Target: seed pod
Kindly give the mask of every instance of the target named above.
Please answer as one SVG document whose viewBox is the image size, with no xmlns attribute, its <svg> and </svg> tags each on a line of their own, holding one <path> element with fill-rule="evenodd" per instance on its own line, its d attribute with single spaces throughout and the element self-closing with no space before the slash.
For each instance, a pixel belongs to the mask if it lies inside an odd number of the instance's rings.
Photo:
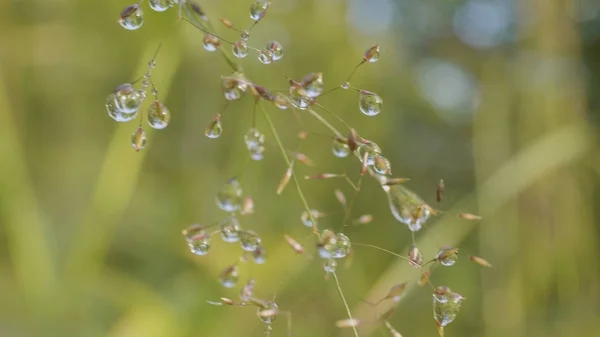
<svg viewBox="0 0 600 337">
<path fill-rule="evenodd" d="M 444 194 L 445 187 L 443 179 L 441 179 L 438 184 L 436 194 L 436 200 L 437 202 L 441 202 L 443 197 L 443 192 Z"/>
<path fill-rule="evenodd" d="M 286 187 L 289 182 L 291 177 L 292 177 L 293 172 L 293 168 L 291 165 L 286 171 L 279 184 L 277 189 L 277 193 L 278 195 L 282 193 L 283 189 Z"/>
<path fill-rule="evenodd" d="M 469 220 L 481 220 L 481 217 L 473 214 L 467 213 L 461 213 L 457 216 L 459 216 L 459 218 Z"/>
<path fill-rule="evenodd" d="M 341 328 L 350 328 L 357 327 L 360 323 L 359 319 L 355 318 L 348 318 L 350 319 L 346 319 L 338 320 L 336 323 L 336 327 Z"/>
<path fill-rule="evenodd" d="M 347 143 L 352 153 L 353 152 L 358 148 L 358 136 L 355 130 L 354 129 L 350 129 L 348 138 Z"/>
<path fill-rule="evenodd" d="M 284 237 L 286 241 L 295 252 L 296 250 L 296 253 L 301 254 L 304 252 L 303 246 L 290 236 L 288 235 L 284 235 Z"/>
<path fill-rule="evenodd" d="M 226 18 L 222 18 L 220 19 L 224 26 L 228 28 L 232 28 L 233 26 L 232 22 L 228 19 Z"/>
<path fill-rule="evenodd" d="M 347 204 L 345 195 L 344 194 L 341 190 L 337 189 L 334 192 L 336 198 L 344 208 Z"/>
<path fill-rule="evenodd" d="M 486 260 L 480 257 L 476 256 L 470 256 L 469 259 L 473 262 L 481 266 L 486 267 L 492 267 L 492 265 Z"/>
</svg>

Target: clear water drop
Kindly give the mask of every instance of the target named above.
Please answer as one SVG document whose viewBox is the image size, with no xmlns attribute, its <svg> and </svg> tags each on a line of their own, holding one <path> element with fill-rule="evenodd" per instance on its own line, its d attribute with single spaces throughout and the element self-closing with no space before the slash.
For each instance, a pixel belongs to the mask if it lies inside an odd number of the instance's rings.
<svg viewBox="0 0 600 337">
<path fill-rule="evenodd" d="M 367 153 L 367 165 L 370 166 L 374 164 L 375 162 L 375 157 L 381 153 L 382 151 L 381 149 L 375 142 L 367 140 L 363 140 L 363 141 L 359 146 L 357 150 L 358 150 L 359 157 L 362 163 L 365 153 Z"/>
<path fill-rule="evenodd" d="M 350 84 L 347 80 L 346 82 L 342 83 L 341 88 L 345 89 L 346 90 L 350 88 Z"/>
<path fill-rule="evenodd" d="M 156 99 L 149 107 L 147 111 L 147 119 L 148 123 L 152 128 L 157 129 L 163 129 L 167 127 L 170 121 L 171 116 L 170 112 L 163 103 Z"/>
<path fill-rule="evenodd" d="M 261 240 L 259 236 L 256 232 L 250 230 L 246 230 L 244 231 L 240 231 L 239 233 L 239 237 L 241 245 L 241 248 L 245 251 L 252 252 L 256 250 L 261 244 Z"/>
<path fill-rule="evenodd" d="M 232 47 L 232 51 L 234 55 L 238 58 L 245 58 L 248 54 L 248 47 L 247 43 L 243 40 L 242 40 L 235 42 Z"/>
<path fill-rule="evenodd" d="M 309 74 L 304 78 L 300 84 L 302 90 L 307 96 L 311 98 L 315 98 L 319 96 L 323 92 L 324 88 L 323 73 L 319 72 L 317 73 L 313 73 Z"/>
<path fill-rule="evenodd" d="M 115 89 L 114 94 L 115 107 L 120 111 L 124 113 L 129 114 L 136 112 L 141 104 L 144 98 L 140 91 L 135 90 L 131 84 L 127 83 L 120 85 Z"/>
<path fill-rule="evenodd" d="M 266 50 L 261 50 L 259 53 L 258 58 L 261 63 L 266 64 L 270 64 L 273 60 L 273 55 L 270 51 Z"/>
<path fill-rule="evenodd" d="M 375 155 L 373 159 L 373 164 L 372 166 L 375 172 L 382 175 L 391 175 L 391 165 L 390 161 L 386 158 L 380 155 Z"/>
<path fill-rule="evenodd" d="M 235 287 L 238 281 L 239 277 L 239 273 L 238 268 L 235 264 L 231 266 L 227 267 L 221 274 L 219 278 L 220 281 L 223 286 L 227 288 L 231 288 Z"/>
<path fill-rule="evenodd" d="M 222 221 L 220 225 L 220 232 L 222 240 L 227 243 L 233 243 L 239 241 L 239 232 L 241 231 L 241 227 L 238 220 L 235 216 L 231 216 Z"/>
<path fill-rule="evenodd" d="M 458 258 L 458 249 L 456 248 L 443 248 L 438 251 L 436 258 L 443 266 L 451 266 L 455 264 Z"/>
<path fill-rule="evenodd" d="M 271 54 L 272 58 L 273 61 L 277 61 L 281 59 L 282 58 L 284 53 L 283 51 L 283 47 L 279 42 L 275 41 L 270 41 L 272 42 L 267 43 L 266 48 Z"/>
<path fill-rule="evenodd" d="M 115 94 L 111 93 L 107 98 L 105 106 L 108 114 L 111 118 L 118 122 L 127 122 L 133 120 L 137 116 L 138 110 L 133 111 L 128 113 L 124 112 L 117 108 L 115 100 Z"/>
<path fill-rule="evenodd" d="M 242 96 L 247 87 L 247 86 L 239 84 L 239 80 L 234 76 L 223 76 L 221 83 L 223 92 L 225 99 L 230 100 L 239 100 Z"/>
<path fill-rule="evenodd" d="M 317 247 L 320 257 L 324 259 L 329 259 L 334 258 L 334 256 L 338 247 L 337 244 L 337 237 L 334 232 L 325 229 L 322 233 L 320 241 L 317 243 Z"/>
<path fill-rule="evenodd" d="M 275 302 L 271 301 L 267 301 L 264 306 L 260 307 L 259 307 L 257 312 L 258 316 L 263 323 L 270 324 L 276 319 L 276 314 L 278 307 L 278 306 Z M 269 313 L 268 315 L 266 314 Z"/>
<path fill-rule="evenodd" d="M 250 32 L 247 30 L 245 30 L 241 32 L 240 35 L 241 40 L 246 41 L 248 40 L 250 36 Z"/>
<path fill-rule="evenodd" d="M 289 108 L 290 103 L 287 97 L 284 95 L 280 93 L 277 93 L 277 94 L 274 101 L 275 106 L 282 110 L 285 110 Z"/>
<path fill-rule="evenodd" d="M 301 214 L 301 220 L 304 225 L 305 226 L 309 228 L 313 228 L 313 226 L 316 226 L 317 219 L 322 216 L 321 212 L 314 209 L 310 211 L 310 215 L 312 215 L 312 219 L 313 218 L 315 222 L 314 224 L 309 215 L 309 212 L 305 211 Z"/>
<path fill-rule="evenodd" d="M 337 259 L 342 258 L 343 258 L 350 252 L 351 246 L 351 242 L 349 238 L 344 234 L 343 233 L 339 233 L 336 237 L 336 245 L 334 253 L 333 251 L 332 257 Z"/>
<path fill-rule="evenodd" d="M 264 144 L 265 139 L 264 135 L 254 128 L 251 128 L 246 134 L 244 139 L 250 155 L 253 160 L 262 160 L 264 157 L 264 153 L 265 149 Z"/>
<path fill-rule="evenodd" d="M 443 301 L 437 300 L 441 297 L 436 292 L 433 296 L 433 310 L 434 318 L 442 328 L 454 321 L 460 310 L 461 305 L 464 298 L 459 294 L 451 292 L 451 291 L 446 294 Z"/>
<path fill-rule="evenodd" d="M 151 9 L 158 12 L 162 12 L 167 10 L 168 9 L 173 6 L 173 2 L 170 0 L 149 0 L 148 2 Z"/>
<path fill-rule="evenodd" d="M 251 19 L 256 22 L 260 21 L 265 15 L 268 8 L 270 4 L 268 1 L 256 1 L 254 2 L 253 2 L 250 8 L 249 14 Z"/>
<path fill-rule="evenodd" d="M 257 248 L 252 252 L 252 256 L 254 260 L 254 263 L 259 264 L 264 264 L 266 261 L 266 252 L 265 248 L 261 245 L 259 244 Z"/>
<path fill-rule="evenodd" d="M 365 62 L 369 62 L 372 63 L 377 62 L 380 56 L 380 47 L 377 45 L 374 46 L 369 48 L 365 53 L 363 59 Z"/>
<path fill-rule="evenodd" d="M 408 252 L 408 258 L 411 266 L 417 268 L 421 267 L 422 264 L 424 259 L 422 253 L 415 245 L 411 245 Z"/>
<path fill-rule="evenodd" d="M 348 144 L 341 139 L 337 137 L 334 137 L 333 141 L 332 150 L 334 155 L 339 158 L 343 158 L 347 157 L 350 153 L 351 152 L 349 147 Z"/>
<path fill-rule="evenodd" d="M 216 199 L 217 206 L 221 209 L 227 212 L 232 213 L 237 211 L 241 208 L 243 191 L 238 179 L 234 177 L 228 180 L 221 188 L 217 194 Z"/>
<path fill-rule="evenodd" d="M 135 30 L 140 28 L 143 24 L 143 12 L 138 4 L 134 4 L 126 7 L 121 11 L 120 17 L 118 21 L 120 25 L 124 28 L 128 30 Z"/>
<path fill-rule="evenodd" d="M 359 96 L 359 107 L 361 112 L 367 116 L 373 116 L 377 115 L 381 112 L 382 100 L 377 94 L 365 90 L 361 90 Z"/>
<path fill-rule="evenodd" d="M 425 204 L 422 199 L 403 185 L 384 186 L 382 187 L 388 198 L 388 202 L 392 215 L 400 222 L 407 225 L 411 231 L 415 232 L 421 229 L 423 224 L 428 220 L 430 213 L 427 207 L 424 207 Z M 418 218 L 414 218 L 414 215 L 419 215 Z"/>
<path fill-rule="evenodd" d="M 295 86 L 291 86 L 290 89 L 290 93 L 289 100 L 292 106 L 296 108 L 302 110 L 307 110 L 311 103 L 311 99 L 306 95 L 300 87 Z"/>
<path fill-rule="evenodd" d="M 191 237 L 187 240 L 189 248 L 192 253 L 196 255 L 202 256 L 207 254 L 210 248 L 211 244 L 211 239 L 209 235 L 202 231 L 197 234 Z"/>
<path fill-rule="evenodd" d="M 206 51 L 213 52 L 217 50 L 217 49 L 220 45 L 220 39 L 215 36 L 210 34 L 206 34 L 203 39 L 203 46 Z"/>
<path fill-rule="evenodd" d="M 138 127 L 136 131 L 132 134 L 132 145 L 135 151 L 138 152 L 141 150 L 145 148 L 147 142 L 146 135 L 145 131 L 140 127 Z"/>
<path fill-rule="evenodd" d="M 209 138 L 218 138 L 222 133 L 223 128 L 222 127 L 219 115 L 206 127 L 205 131 L 205 135 Z"/>
<path fill-rule="evenodd" d="M 334 273 L 336 270 L 337 265 L 337 261 L 335 259 L 331 258 L 326 260 L 325 261 L 323 267 L 326 272 L 329 273 Z"/>
</svg>

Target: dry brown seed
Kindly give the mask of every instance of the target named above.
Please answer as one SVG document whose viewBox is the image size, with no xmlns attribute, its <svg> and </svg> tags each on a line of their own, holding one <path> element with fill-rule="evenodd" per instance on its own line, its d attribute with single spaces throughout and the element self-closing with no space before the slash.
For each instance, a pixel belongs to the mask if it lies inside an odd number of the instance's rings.
<svg viewBox="0 0 600 337">
<path fill-rule="evenodd" d="M 421 276 L 418 282 L 418 285 L 421 286 L 425 285 L 429 281 L 430 273 L 429 271 L 425 271 Z"/>
<path fill-rule="evenodd" d="M 302 140 L 306 140 L 308 136 L 308 132 L 304 131 L 301 131 L 298 135 L 298 137 Z"/>
<path fill-rule="evenodd" d="M 373 218 L 373 216 L 369 214 L 366 214 L 361 216 L 352 223 L 357 224 L 363 225 L 372 222 Z"/>
<path fill-rule="evenodd" d="M 228 298 L 222 297 L 221 300 L 224 304 L 231 305 L 235 305 L 235 302 L 232 300 Z"/>
<path fill-rule="evenodd" d="M 122 19 L 128 17 L 134 13 L 139 9 L 139 5 L 137 4 L 132 4 L 134 5 L 130 5 L 124 8 L 120 14 L 120 16 Z"/>
<path fill-rule="evenodd" d="M 336 198 L 341 205 L 345 207 L 347 203 L 346 200 L 346 198 L 344 194 L 341 190 L 337 189 L 333 191 L 335 192 L 334 193 Z"/>
<path fill-rule="evenodd" d="M 445 187 L 443 179 L 441 179 L 438 184 L 436 194 L 436 200 L 437 202 L 441 202 L 443 197 L 443 194 L 445 190 Z"/>
<path fill-rule="evenodd" d="M 392 286 L 385 298 L 383 300 L 387 299 L 400 297 L 404 292 L 405 291 L 408 284 L 407 282 L 403 282 Z"/>
<path fill-rule="evenodd" d="M 232 28 L 233 24 L 232 23 L 229 19 L 225 18 L 221 18 L 221 22 L 228 28 Z"/>
<path fill-rule="evenodd" d="M 354 152 L 358 147 L 358 136 L 355 130 L 354 129 L 350 129 L 348 138 L 347 142 L 351 152 Z"/>
<path fill-rule="evenodd" d="M 481 217 L 473 214 L 467 213 L 461 213 L 457 216 L 459 216 L 459 218 L 469 220 L 481 220 Z"/>
<path fill-rule="evenodd" d="M 388 179 L 383 185 L 387 186 L 391 186 L 401 184 L 406 182 L 410 180 L 409 178 L 390 178 L 392 179 Z"/>
<path fill-rule="evenodd" d="M 345 319 L 339 320 L 336 322 L 336 326 L 339 328 L 349 328 L 356 327 L 360 324 L 360 320 L 356 318 L 348 318 L 350 319 Z"/>
<path fill-rule="evenodd" d="M 368 164 L 368 160 L 369 152 L 365 152 L 363 157 L 361 170 L 360 174 L 363 175 L 367 172 Z"/>
<path fill-rule="evenodd" d="M 284 237 L 287 242 L 292 248 L 296 253 L 301 254 L 304 252 L 303 246 L 290 236 L 286 234 L 285 233 Z"/>
<path fill-rule="evenodd" d="M 476 256 L 470 256 L 469 259 L 473 262 L 481 266 L 486 267 L 492 267 L 492 265 L 486 260 L 480 257 Z"/>
<path fill-rule="evenodd" d="M 293 172 L 293 168 L 291 165 L 286 171 L 284 175 L 281 180 L 277 189 L 277 193 L 278 195 L 282 193 L 283 190 L 289 182 Z"/>
<path fill-rule="evenodd" d="M 302 153 L 295 153 L 295 159 L 299 161 L 306 165 L 310 166 L 314 166 L 314 162 L 304 154 Z"/>
</svg>

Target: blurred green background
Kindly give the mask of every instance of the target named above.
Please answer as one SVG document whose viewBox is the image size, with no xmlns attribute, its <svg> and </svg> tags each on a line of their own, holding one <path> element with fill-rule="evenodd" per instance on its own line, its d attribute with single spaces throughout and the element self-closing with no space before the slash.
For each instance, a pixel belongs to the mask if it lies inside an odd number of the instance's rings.
<svg viewBox="0 0 600 337">
<path fill-rule="evenodd" d="M 257 213 L 241 219 L 243 225 L 260 233 L 268 253 L 266 265 L 241 264 L 241 285 L 251 276 L 257 280 L 256 295 L 265 299 L 276 295 L 280 308 L 292 311 L 294 336 L 351 336 L 349 331 L 336 329 L 334 322 L 347 316 L 332 279 L 325 281 L 320 260 L 297 255 L 284 243 L 283 234 L 293 235 L 314 256 L 314 239 L 300 221 L 303 206 L 292 184 L 278 197 L 274 191 L 286 168 L 263 117 L 256 124 L 267 135 L 266 159 L 248 163 L 243 136 L 252 123 L 252 101 L 249 97 L 229 105 L 223 116 L 224 135 L 217 139 L 206 139 L 203 130 L 225 103 L 220 87 L 220 76 L 232 73 L 220 55 L 202 50 L 202 33 L 184 22 L 176 22 L 176 9 L 157 14 L 144 5 L 145 23 L 141 29 L 127 32 L 116 23 L 120 12 L 129 3 L 119 0 L 93 1 L 55 0 L 50 1 L 2 0 L 0 12 L 0 336 L 147 336 L 262 336 L 264 328 L 252 308 L 214 307 L 205 302 L 223 297 L 237 298 L 238 289 L 225 289 L 216 281 L 220 272 L 238 258 L 240 248 L 215 241 L 207 257 L 190 255 L 180 231 L 192 223 L 211 223 L 227 216 L 215 206 L 214 195 L 226 179 L 241 173 L 244 192 L 254 197 Z M 450 287 L 467 298 L 457 319 L 446 328 L 446 336 L 593 336 L 600 313 L 598 204 L 600 164 L 597 135 L 600 106 L 600 2 L 593 0 L 274 0 L 266 17 L 251 34 L 250 45 L 260 48 L 270 39 L 282 42 L 286 55 L 277 65 L 289 76 L 299 80 L 310 72 L 323 71 L 328 89 L 342 83 L 370 45 L 381 44 L 380 61 L 360 67 L 351 84 L 377 93 L 385 100 L 382 114 L 369 118 L 358 112 L 356 92 L 339 90 L 318 101 L 339 115 L 366 138 L 376 141 L 391 161 L 394 176 L 412 178 L 406 185 L 434 205 L 437 180 L 444 178 L 447 190 L 439 209 L 483 215 L 483 222 L 468 222 L 447 214 L 434 218 L 416 238 L 428 258 L 442 245 L 460 245 L 462 258 L 451 268 L 436 268 L 431 281 Z M 374 311 L 359 299 L 378 300 L 394 283 L 417 280 L 419 273 L 398 259 L 370 248 L 355 247 L 350 266 L 338 266 L 339 280 L 354 314 L 366 322 L 359 330 L 361 336 L 389 334 L 372 322 Z M 160 41 L 163 45 L 152 77 L 173 117 L 167 129 L 148 133 L 148 147 L 137 154 L 129 142 L 137 122 L 118 124 L 108 117 L 103 106 L 107 95 L 118 85 L 140 77 Z M 360 166 L 354 159 L 336 159 L 331 153 L 329 131 L 304 112 L 300 112 L 302 126 L 291 111 L 266 106 L 287 148 L 294 150 L 299 130 L 313 132 L 301 149 L 317 163 L 315 167 L 297 165 L 297 177 L 325 172 L 347 172 L 355 180 Z M 373 213 L 374 222 L 347 231 L 353 241 L 373 244 L 405 255 L 411 232 L 390 215 L 385 195 L 372 179 L 366 179 L 353 208 L 353 217 Z M 403 336 L 436 336 L 429 288 L 410 287 L 391 322 Z M 319 225 L 339 230 L 343 216 L 332 190 L 340 187 L 350 199 L 352 190 L 340 180 L 310 181 L 299 180 L 311 207 L 330 213 Z M 217 19 L 227 17 L 240 29 L 249 26 L 249 1 L 199 1 L 222 36 L 235 41 L 239 36 L 221 26 Z M 263 65 L 252 55 L 240 61 L 248 77 L 274 90 L 286 89 L 286 80 L 273 65 Z M 467 254 L 482 255 L 495 266 L 486 270 L 467 261 Z M 286 336 L 285 320 L 277 319 L 272 336 Z M 343 131 L 343 126 L 324 112 L 322 114 Z"/>
</svg>

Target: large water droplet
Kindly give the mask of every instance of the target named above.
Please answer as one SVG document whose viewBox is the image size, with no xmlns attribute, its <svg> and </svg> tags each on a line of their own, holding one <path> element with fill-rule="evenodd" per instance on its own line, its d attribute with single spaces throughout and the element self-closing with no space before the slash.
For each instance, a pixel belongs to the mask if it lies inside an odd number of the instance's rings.
<svg viewBox="0 0 600 337">
<path fill-rule="evenodd" d="M 364 140 L 362 144 L 357 148 L 360 160 L 362 161 L 364 157 L 365 153 L 368 153 L 367 158 L 367 165 L 370 166 L 374 164 L 375 162 L 375 157 L 381 153 L 382 152 L 380 147 L 374 142 L 368 140 Z"/>
<path fill-rule="evenodd" d="M 182 231 L 188 244 L 189 248 L 191 252 L 197 255 L 206 255 L 210 247 L 211 240 L 209 235 L 205 232 L 200 225 L 193 225 Z"/>
<path fill-rule="evenodd" d="M 390 175 L 391 173 L 391 165 L 388 159 L 380 155 L 375 155 L 373 162 L 373 168 L 376 173 L 383 175 Z"/>
<path fill-rule="evenodd" d="M 250 8 L 250 18 L 255 21 L 257 22 L 261 20 L 265 15 L 268 8 L 270 4 L 268 1 L 256 1 L 254 2 L 253 2 Z"/>
<path fill-rule="evenodd" d="M 171 116 L 169 110 L 159 100 L 155 100 L 149 107 L 147 113 L 147 119 L 148 123 L 152 128 L 157 129 L 163 129 L 167 127 L 170 121 Z"/>
<path fill-rule="evenodd" d="M 380 51 L 380 47 L 378 45 L 374 45 L 376 46 L 371 47 L 365 52 L 363 60 L 366 62 L 369 62 L 373 63 L 377 61 L 378 61 L 380 54 L 379 49 Z"/>
<path fill-rule="evenodd" d="M 149 4 L 150 8 L 154 10 L 154 11 L 161 12 L 165 11 L 171 7 L 173 6 L 173 4 L 172 0 L 149 0 Z"/>
<path fill-rule="evenodd" d="M 140 28 L 143 24 L 143 12 L 138 4 L 134 4 L 128 6 L 123 9 L 120 15 L 119 21 L 118 21 L 120 25 L 124 28 L 128 30 L 135 30 Z"/>
<path fill-rule="evenodd" d="M 319 72 L 320 73 L 312 73 L 308 75 L 304 78 L 300 84 L 303 90 L 307 96 L 311 98 L 315 98 L 319 96 L 323 92 L 324 88 L 323 74 Z"/>
<path fill-rule="evenodd" d="M 437 289 L 433 296 L 433 310 L 434 318 L 438 323 L 442 327 L 443 327 L 453 322 L 460 310 L 462 300 L 464 299 L 461 295 L 450 291 L 448 287 L 448 292 L 443 295 L 439 295 Z"/>
<path fill-rule="evenodd" d="M 117 87 L 114 92 L 114 99 L 116 108 L 122 112 L 129 114 L 137 111 L 139 107 L 143 100 L 143 96 L 140 91 L 135 90 L 131 84 L 126 83 Z"/>
<path fill-rule="evenodd" d="M 267 50 L 271 52 L 272 59 L 273 61 L 277 61 L 281 59 L 282 58 L 284 53 L 282 45 L 278 42 L 276 41 L 272 41 L 268 43 L 267 42 L 266 49 Z"/>
<path fill-rule="evenodd" d="M 232 265 L 232 266 L 227 267 L 221 274 L 219 278 L 220 281 L 223 286 L 227 288 L 231 288 L 235 287 L 238 281 L 239 277 L 238 267 L 236 265 Z"/>
<path fill-rule="evenodd" d="M 222 221 L 220 225 L 220 229 L 221 237 L 224 242 L 231 243 L 239 241 L 239 231 L 242 230 L 238 220 L 235 216 L 231 216 Z"/>
<path fill-rule="evenodd" d="M 205 131 L 205 135 L 209 138 L 218 138 L 221 134 L 223 129 L 220 120 L 220 115 L 217 115 L 213 121 L 206 127 Z"/>
<path fill-rule="evenodd" d="M 273 54 L 268 50 L 261 50 L 259 53 L 258 58 L 261 63 L 266 64 L 270 64 L 273 60 Z"/>
<path fill-rule="evenodd" d="M 265 139 L 264 135 L 254 128 L 252 128 L 246 133 L 245 138 L 245 142 L 250 154 L 251 158 L 254 160 L 262 160 L 264 157 L 264 152 L 265 148 L 263 144 L 264 144 Z"/>
<path fill-rule="evenodd" d="M 247 87 L 247 86 L 239 84 L 239 80 L 234 76 L 226 76 L 222 78 L 222 88 L 225 99 L 230 100 L 239 100 Z"/>
<path fill-rule="evenodd" d="M 337 242 L 337 237 L 334 232 L 325 229 L 322 233 L 320 241 L 317 244 L 317 248 L 319 252 L 320 257 L 326 259 L 330 259 L 335 257 L 335 254 L 338 247 Z"/>
<path fill-rule="evenodd" d="M 368 116 L 373 116 L 377 115 L 381 112 L 382 100 L 377 94 L 365 90 L 361 90 L 359 96 L 359 105 L 360 111 L 364 114 Z"/>
<path fill-rule="evenodd" d="M 247 231 L 241 231 L 240 230 L 239 235 L 241 246 L 241 248 L 246 251 L 251 252 L 255 251 L 260 245 L 261 244 L 261 240 L 259 236 L 256 232 L 249 230 L 245 230 Z"/>
<path fill-rule="evenodd" d="M 237 179 L 238 178 L 231 178 L 223 185 L 217 194 L 216 199 L 217 206 L 221 209 L 227 212 L 232 213 L 239 210 L 241 208 L 242 198 L 243 191 L 242 190 L 241 185 Z"/>
<path fill-rule="evenodd" d="M 306 95 L 300 87 L 295 86 L 291 86 L 290 89 L 290 103 L 296 108 L 301 110 L 305 110 L 309 107 L 311 103 L 311 99 L 307 96 Z"/>
<path fill-rule="evenodd" d="M 335 259 L 331 258 L 326 260 L 325 261 L 323 267 L 326 272 L 329 273 L 334 273 L 336 270 L 337 265 L 337 261 Z"/>
<path fill-rule="evenodd" d="M 341 139 L 337 137 L 336 136 L 333 140 L 332 150 L 334 155 L 337 157 L 342 158 L 347 157 L 350 153 L 351 152 L 349 147 L 346 142 L 345 142 Z"/>
<path fill-rule="evenodd" d="M 350 239 L 344 234 L 340 233 L 336 236 L 336 245 L 335 250 L 332 255 L 333 258 L 344 258 L 350 251 L 351 247 L 351 243 Z"/>
<path fill-rule="evenodd" d="M 248 54 L 248 47 L 247 43 L 243 40 L 242 40 L 235 42 L 232 47 L 232 51 L 234 55 L 238 58 L 245 58 Z"/>
<path fill-rule="evenodd" d="M 146 146 L 147 139 L 146 138 L 146 134 L 142 127 L 138 127 L 136 131 L 132 134 L 132 145 L 135 151 L 139 152 L 141 150 Z"/>
<path fill-rule="evenodd" d="M 220 45 L 220 39 L 215 36 L 210 34 L 206 34 L 203 39 L 203 46 L 206 51 L 213 52 L 217 50 L 217 49 Z"/>
<path fill-rule="evenodd" d="M 267 324 L 271 324 L 276 318 L 276 314 L 277 312 L 278 306 L 275 302 L 271 301 L 267 301 L 264 306 L 259 307 L 258 310 L 257 314 L 261 321 Z"/>
<path fill-rule="evenodd" d="M 388 186 L 384 185 L 382 187 L 388 198 L 389 206 L 393 216 L 400 222 L 406 224 L 411 231 L 417 231 L 421 229 L 422 225 L 426 222 L 430 215 L 428 208 L 424 206 L 424 201 L 414 193 L 402 185 L 398 185 Z M 413 217 L 418 214 L 417 218 Z"/>
<path fill-rule="evenodd" d="M 118 109 L 115 101 L 116 95 L 112 92 L 107 98 L 105 106 L 108 114 L 111 118 L 118 122 L 127 122 L 133 120 L 137 115 L 138 110 L 137 109 L 132 112 L 127 113 L 122 111 Z"/>
<path fill-rule="evenodd" d="M 438 252 L 436 256 L 436 260 L 438 260 L 438 262 L 444 266 L 450 266 L 454 265 L 458 258 L 458 249 L 456 248 L 441 248 Z"/>
</svg>

